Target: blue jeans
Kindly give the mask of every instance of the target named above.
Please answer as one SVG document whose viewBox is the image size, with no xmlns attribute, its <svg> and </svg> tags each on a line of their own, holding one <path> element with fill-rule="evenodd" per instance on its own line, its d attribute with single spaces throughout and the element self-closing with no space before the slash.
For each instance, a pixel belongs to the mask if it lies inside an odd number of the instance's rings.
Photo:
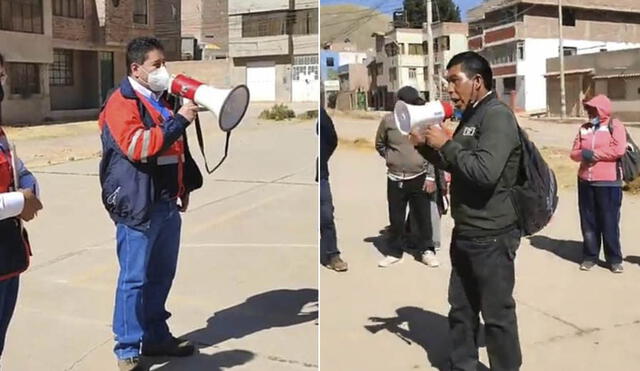
<svg viewBox="0 0 640 371">
<path fill-rule="evenodd" d="M 114 351 L 118 359 L 124 359 L 139 356 L 141 343 L 154 344 L 164 343 L 172 337 L 166 321 L 171 315 L 164 307 L 175 275 L 180 241 L 181 219 L 175 202 L 163 202 L 153 204 L 150 219 L 150 227 L 146 230 L 139 230 L 117 223 L 117 249 L 120 271 L 116 293 L 113 326 L 116 343 Z"/>
<path fill-rule="evenodd" d="M 4 347 L 7 330 L 15 308 L 18 294 L 19 282 L 19 276 L 14 277 L 0 282 L 0 355 L 1 357 Z"/>
<path fill-rule="evenodd" d="M 327 263 L 332 256 L 340 254 L 337 245 L 337 236 L 336 227 L 334 221 L 334 209 L 333 200 L 331 192 L 330 184 L 328 179 L 320 179 L 320 251 L 321 255 L 320 257 L 321 263 Z"/>
</svg>

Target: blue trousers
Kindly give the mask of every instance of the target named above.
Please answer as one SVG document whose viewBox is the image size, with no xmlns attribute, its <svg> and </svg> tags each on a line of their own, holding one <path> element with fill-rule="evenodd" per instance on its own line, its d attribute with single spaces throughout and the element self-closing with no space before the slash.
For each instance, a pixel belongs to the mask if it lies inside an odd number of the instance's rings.
<svg viewBox="0 0 640 371">
<path fill-rule="evenodd" d="M 172 337 L 166 321 L 172 315 L 166 310 L 165 305 L 176 271 L 181 229 L 181 218 L 175 202 L 156 203 L 151 210 L 150 227 L 146 230 L 139 230 L 117 223 L 117 251 L 120 269 L 116 293 L 113 326 L 116 341 L 115 352 L 118 359 L 124 359 L 139 356 L 141 343 L 154 344 L 164 343 Z"/>
<path fill-rule="evenodd" d="M 340 254 L 337 245 L 337 236 L 336 227 L 334 221 L 334 206 L 329 181 L 326 179 L 321 179 L 320 182 L 320 254 L 321 252 L 320 261 L 325 264 L 331 256 Z"/>
<path fill-rule="evenodd" d="M 604 242 L 604 252 L 606 261 L 610 264 L 617 264 L 621 263 L 623 259 L 620 241 L 620 230 L 619 226 L 620 218 L 620 212 L 622 200 L 622 191 L 621 187 L 608 187 L 592 186 L 587 182 L 579 181 L 578 188 L 579 204 L 579 208 L 583 238 L 583 261 L 589 261 L 596 262 L 599 256 L 601 245 Z"/>
<path fill-rule="evenodd" d="M 0 356 L 1 356 L 4 348 L 6 335 L 10 321 L 14 312 L 17 300 L 19 284 L 19 277 L 18 276 L 0 282 Z"/>
</svg>

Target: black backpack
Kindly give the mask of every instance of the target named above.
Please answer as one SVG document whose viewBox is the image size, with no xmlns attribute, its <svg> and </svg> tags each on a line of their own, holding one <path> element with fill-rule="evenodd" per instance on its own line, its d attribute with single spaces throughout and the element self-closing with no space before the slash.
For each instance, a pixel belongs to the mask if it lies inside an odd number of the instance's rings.
<svg viewBox="0 0 640 371">
<path fill-rule="evenodd" d="M 533 142 L 529 140 L 527 133 L 518 125 L 518 129 L 522 150 L 519 174 L 517 183 L 511 190 L 511 198 L 518 217 L 518 223 L 523 236 L 529 236 L 535 234 L 544 228 L 550 221 L 558 205 L 558 188 L 555 174 L 546 162 Z"/>
<path fill-rule="evenodd" d="M 625 127 L 627 146 L 624 156 L 619 160 L 619 165 L 622 170 L 622 177 L 624 181 L 628 183 L 633 181 L 640 176 L 640 150 L 633 140 L 629 133 Z M 611 124 L 608 126 L 610 134 L 613 135 L 613 128 Z M 610 122 L 613 123 L 613 118 Z"/>
</svg>

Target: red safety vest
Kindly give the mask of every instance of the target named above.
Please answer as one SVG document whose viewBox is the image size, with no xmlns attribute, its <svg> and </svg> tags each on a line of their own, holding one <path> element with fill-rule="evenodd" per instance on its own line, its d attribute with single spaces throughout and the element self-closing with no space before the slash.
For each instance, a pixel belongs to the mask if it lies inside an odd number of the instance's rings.
<svg viewBox="0 0 640 371">
<path fill-rule="evenodd" d="M 21 228 L 21 224 L 18 218 L 14 217 L 0 220 L 0 281 L 14 277 L 25 271 L 28 267 L 30 263 L 31 250 L 26 230 Z M 0 127 L 0 193 L 12 192 L 15 191 L 11 152 L 9 147 L 3 144 L 8 143 L 5 134 Z"/>
</svg>

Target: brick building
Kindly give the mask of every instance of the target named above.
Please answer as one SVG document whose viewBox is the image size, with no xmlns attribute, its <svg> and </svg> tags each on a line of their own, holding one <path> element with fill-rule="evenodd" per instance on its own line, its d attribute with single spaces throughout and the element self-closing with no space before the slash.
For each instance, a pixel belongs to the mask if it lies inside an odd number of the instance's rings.
<svg viewBox="0 0 640 371">
<path fill-rule="evenodd" d="M 7 95 L 0 119 L 4 123 L 36 123 L 45 121 L 81 117 L 94 117 L 107 92 L 116 85 L 126 73 L 125 48 L 128 41 L 135 37 L 154 34 L 164 42 L 168 59 L 178 59 L 180 54 L 180 0 L 2 0 L 0 10 L 0 53 L 4 54 L 8 63 Z M 2 12 L 11 13 L 14 17 L 8 17 Z"/>
<path fill-rule="evenodd" d="M 557 0 L 490 0 L 468 12 L 469 28 L 468 46 L 486 57 L 492 65 L 497 93 L 516 110 L 533 111 L 548 111 L 547 91 L 545 75 L 546 58 L 559 57 L 559 20 Z M 563 12 L 564 56 L 570 56 L 628 49 L 640 47 L 640 0 L 563 0 Z"/>
<path fill-rule="evenodd" d="M 182 0 L 181 26 L 182 30 L 183 46 L 183 59 L 208 60 L 223 59 L 228 56 L 228 38 L 229 34 L 228 27 L 228 0 Z"/>
</svg>

